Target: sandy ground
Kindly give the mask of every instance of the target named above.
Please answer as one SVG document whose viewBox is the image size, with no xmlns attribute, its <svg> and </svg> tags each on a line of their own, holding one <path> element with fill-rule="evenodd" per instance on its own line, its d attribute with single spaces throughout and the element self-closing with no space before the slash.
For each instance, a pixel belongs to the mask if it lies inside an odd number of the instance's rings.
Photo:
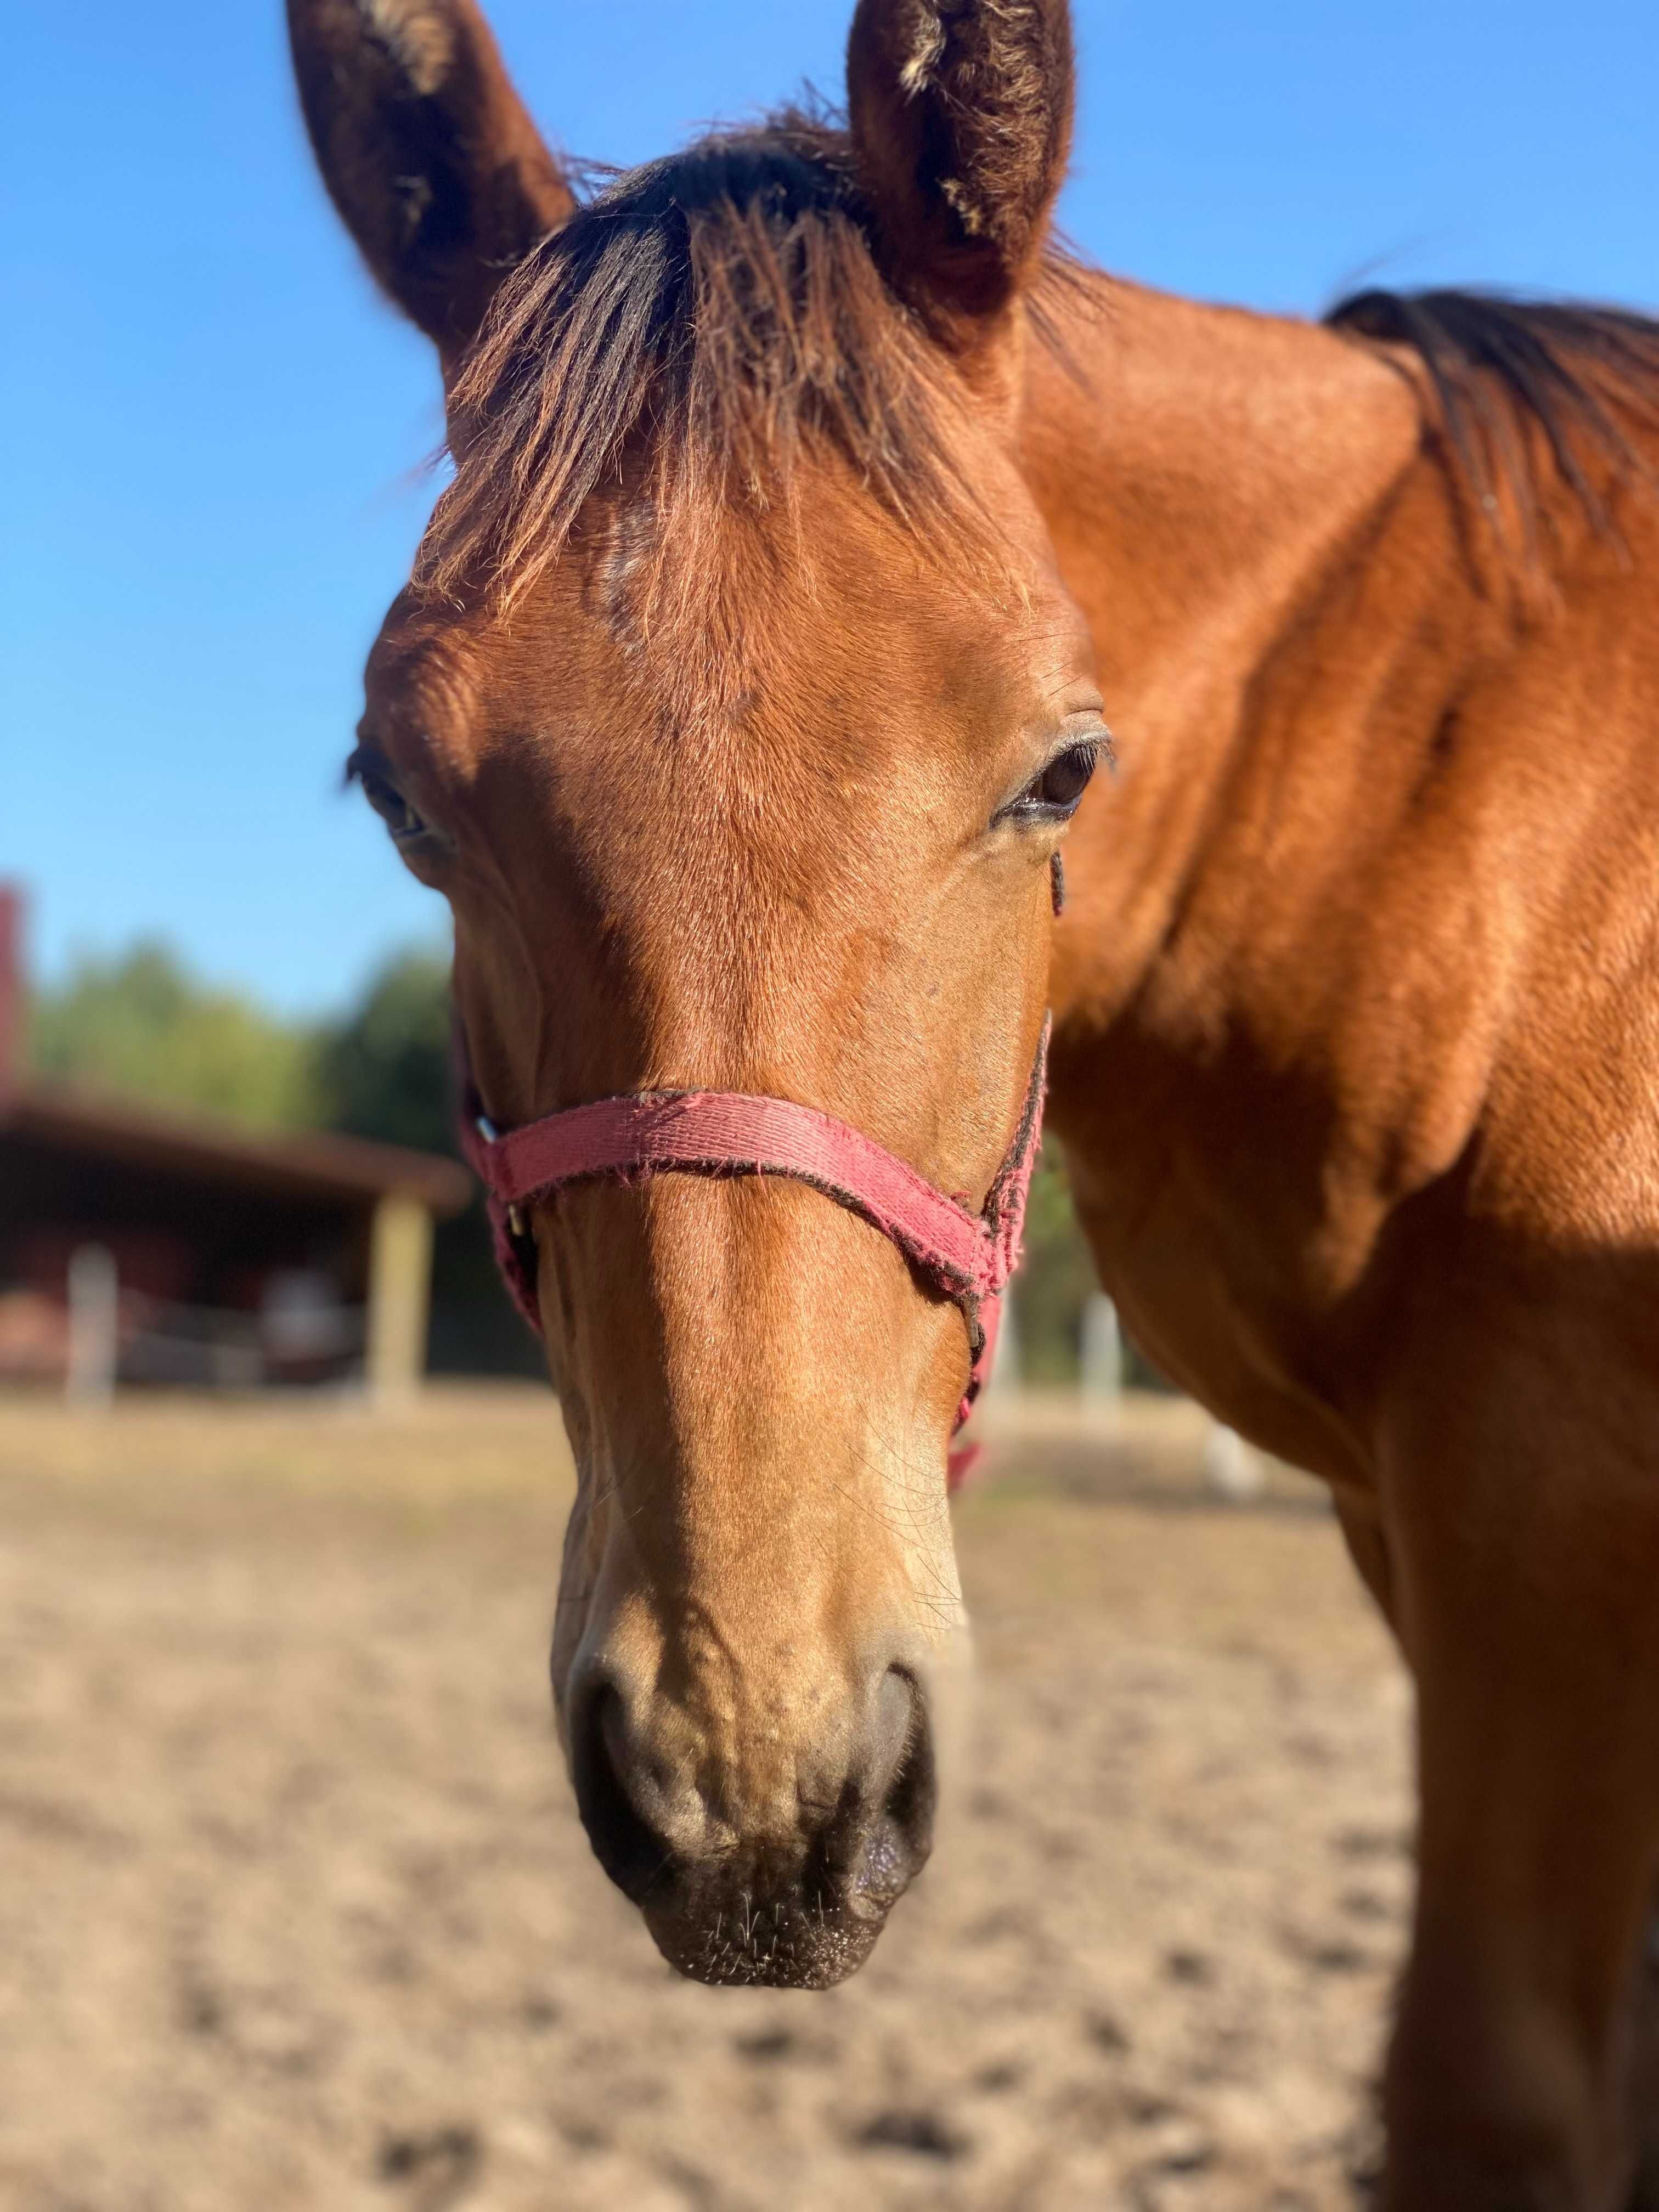
<svg viewBox="0 0 1659 2212">
<path fill-rule="evenodd" d="M 829 1996 L 708 1991 L 675 1981 L 587 1854 L 551 1739 L 543 1659 L 568 1468 L 549 1400 L 514 1392 L 437 1395 L 395 1421 L 347 1407 L 125 1409 L 101 1419 L 0 1401 L 0 2206 L 11 2212 L 875 2212 L 924 2206 L 1001 2212 L 1349 2208 L 1373 2149 L 1368 2105 L 1407 1897 L 1407 1692 L 1322 1510 L 1288 1478 L 1249 1509 L 1206 1498 L 1195 1474 L 1203 1431 L 1188 1408 L 1139 1408 L 1113 1437 L 1054 1415 L 1009 1423 L 999 1472 L 959 1507 L 960 1546 L 981 1647 L 975 1752 L 931 1865 L 859 1978 Z"/>
</svg>

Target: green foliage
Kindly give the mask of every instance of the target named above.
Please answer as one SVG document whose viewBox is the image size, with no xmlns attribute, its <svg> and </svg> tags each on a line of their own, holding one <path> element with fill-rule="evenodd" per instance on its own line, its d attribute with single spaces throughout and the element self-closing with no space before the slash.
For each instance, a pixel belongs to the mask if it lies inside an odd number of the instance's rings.
<svg viewBox="0 0 1659 2212">
<path fill-rule="evenodd" d="M 1030 1384 L 1073 1383 L 1078 1376 L 1083 1303 L 1099 1286 L 1093 1261 L 1075 1217 L 1059 1147 L 1051 1141 L 1044 1144 L 1032 1181 L 1026 1214 L 1024 1254 L 1014 1294 L 1018 1319 L 1021 1379 Z"/>
<path fill-rule="evenodd" d="M 451 1012 L 447 961 L 435 952 L 409 951 L 383 966 L 353 1012 L 321 1039 L 316 1067 L 323 1121 L 335 1130 L 434 1152 L 454 1152 L 449 1072 Z"/>
<path fill-rule="evenodd" d="M 40 1073 L 69 1078 L 167 1105 L 195 1108 L 256 1128 L 305 1127 L 316 1120 L 313 1037 L 303 1027 L 282 1022 L 238 993 L 210 988 L 195 981 L 166 945 L 145 940 L 113 959 L 83 958 L 62 989 L 36 994 L 30 1012 L 31 1060 Z"/>
<path fill-rule="evenodd" d="M 1083 1312 L 1085 1302 L 1100 1286 L 1093 1258 L 1074 1213 L 1060 1148 L 1050 1139 L 1041 1151 L 1028 1201 L 1024 1256 L 1014 1291 L 1019 1334 L 1021 1380 L 1035 1386 L 1074 1384 L 1079 1375 Z M 1127 1335 L 1123 1339 L 1124 1381 L 1132 1388 L 1170 1390 L 1172 1387 Z"/>
<path fill-rule="evenodd" d="M 374 977 L 356 1008 L 321 1038 L 316 1060 L 320 1117 L 325 1126 L 347 1133 L 441 1153 L 456 1152 L 451 1072 L 451 1006 L 448 961 L 435 952 L 411 951 L 393 958 Z M 539 1346 L 514 1310 L 495 1269 L 482 1199 L 477 1198 L 459 1218 L 438 1224 L 434 1246 L 429 1364 L 439 1371 L 544 1373 Z"/>
</svg>

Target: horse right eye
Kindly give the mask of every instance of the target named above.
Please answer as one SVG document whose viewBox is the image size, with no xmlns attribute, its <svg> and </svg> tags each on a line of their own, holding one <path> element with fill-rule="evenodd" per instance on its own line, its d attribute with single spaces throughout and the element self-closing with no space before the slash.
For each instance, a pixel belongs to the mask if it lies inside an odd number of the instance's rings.
<svg viewBox="0 0 1659 2212">
<path fill-rule="evenodd" d="M 409 803 L 380 764 L 379 757 L 358 749 L 347 763 L 347 780 L 359 782 L 367 799 L 386 824 L 395 843 L 404 846 L 432 835 L 429 825 Z"/>
<path fill-rule="evenodd" d="M 395 787 L 380 777 L 368 773 L 361 778 L 366 798 L 386 823 L 394 841 L 399 842 L 427 835 L 428 825 Z"/>
</svg>

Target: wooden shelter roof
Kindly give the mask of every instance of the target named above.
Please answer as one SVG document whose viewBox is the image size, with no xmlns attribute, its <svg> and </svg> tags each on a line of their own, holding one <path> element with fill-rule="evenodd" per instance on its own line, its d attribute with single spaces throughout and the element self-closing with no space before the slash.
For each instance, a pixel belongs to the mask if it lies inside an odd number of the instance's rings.
<svg viewBox="0 0 1659 2212">
<path fill-rule="evenodd" d="M 331 1133 L 256 1134 L 198 1114 L 141 1104 L 83 1085 L 30 1076 L 13 1089 L 0 1089 L 0 1146 L 13 1134 L 64 1149 L 80 1149 L 143 1172 L 165 1172 L 261 1192 L 274 1197 L 359 1202 L 395 1194 L 420 1200 L 442 1217 L 459 1213 L 471 1195 L 471 1177 L 458 1162 L 415 1150 Z"/>
</svg>

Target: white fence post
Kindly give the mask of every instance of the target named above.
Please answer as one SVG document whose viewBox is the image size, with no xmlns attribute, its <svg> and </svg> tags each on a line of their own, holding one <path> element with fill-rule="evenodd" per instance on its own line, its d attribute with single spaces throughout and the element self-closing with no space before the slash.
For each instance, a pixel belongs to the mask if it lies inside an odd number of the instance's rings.
<svg viewBox="0 0 1659 2212">
<path fill-rule="evenodd" d="M 1239 1502 L 1259 1495 L 1265 1485 L 1265 1474 L 1260 1459 L 1237 1432 L 1219 1421 L 1212 1421 L 1202 1451 L 1204 1472 L 1212 1489 L 1228 1498 Z"/>
<path fill-rule="evenodd" d="M 1004 1291 L 1000 1298 L 1000 1323 L 988 1386 L 1000 1392 L 1018 1390 L 1021 1381 L 1021 1346 L 1016 1302 L 1011 1288 Z"/>
<path fill-rule="evenodd" d="M 1104 1292 L 1095 1292 L 1085 1303 L 1081 1324 L 1079 1382 L 1082 1394 L 1090 1401 L 1106 1407 L 1115 1407 L 1121 1399 L 1123 1385 L 1123 1352 L 1121 1329 L 1115 1304 Z"/>
<path fill-rule="evenodd" d="M 108 1405 L 113 1395 L 118 1348 L 117 1268 L 111 1252 L 99 1244 L 79 1246 L 71 1255 L 68 1269 L 69 1350 L 64 1392 L 70 1402 L 88 1407 Z"/>
</svg>

